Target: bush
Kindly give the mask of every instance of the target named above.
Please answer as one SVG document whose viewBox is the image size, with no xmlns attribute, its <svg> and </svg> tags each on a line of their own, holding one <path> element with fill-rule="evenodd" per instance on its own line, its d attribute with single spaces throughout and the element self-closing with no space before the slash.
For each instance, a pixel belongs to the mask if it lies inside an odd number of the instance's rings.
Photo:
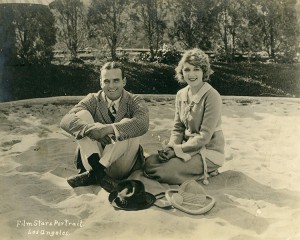
<svg viewBox="0 0 300 240">
<path fill-rule="evenodd" d="M 128 53 L 127 53 L 124 51 L 123 51 L 119 54 L 117 54 L 117 60 L 123 62 L 128 62 L 129 61 L 129 57 Z"/>
<path fill-rule="evenodd" d="M 152 63 L 141 63 L 129 62 L 125 64 L 125 73 L 127 81 L 126 89 L 131 92 L 135 93 L 144 94 L 175 94 L 181 87 L 178 82 L 174 79 L 175 73 L 174 66 L 164 64 Z"/>
<path fill-rule="evenodd" d="M 99 66 L 88 64 L 63 66 L 62 65 L 47 65 L 17 66 L 4 66 L 2 70 L 2 75 L 0 93 L 0 101 L 7 101 L 41 97 L 86 95 L 90 92 L 96 92 L 100 89 L 99 80 Z M 220 95 L 253 96 L 271 96 L 300 97 L 300 64 L 279 64 L 249 63 L 215 63 L 211 66 L 214 72 L 210 79 L 210 84 L 219 91 Z M 127 79 L 126 89 L 131 92 L 139 94 L 175 94 L 182 87 L 175 79 L 175 65 L 170 65 L 158 63 L 145 63 L 125 62 L 125 75 Z"/>
<path fill-rule="evenodd" d="M 175 49 L 168 49 L 164 50 L 164 49 L 162 50 L 158 50 L 156 57 L 158 62 L 166 64 L 176 64 L 180 61 L 181 57 L 181 53 L 179 52 Z"/>
<path fill-rule="evenodd" d="M 135 59 L 139 60 L 137 61 L 148 62 L 154 62 L 161 63 L 169 65 L 177 64 L 179 61 L 181 57 L 181 53 L 175 49 L 159 49 L 154 57 L 155 58 L 151 58 L 150 52 L 143 52 L 138 55 Z"/>
<path fill-rule="evenodd" d="M 213 63 L 212 67 L 215 73 L 210 78 L 212 83 L 222 95 L 259 96 L 275 96 L 300 97 L 300 64 L 283 64 L 271 63 L 267 64 L 258 62 L 248 63 L 243 62 L 239 63 Z"/>
<path fill-rule="evenodd" d="M 85 95 L 91 92 L 96 92 L 100 90 L 99 75 L 99 65 L 77 64 L 65 66 L 48 64 L 48 65 L 14 66 L 7 66 L 3 68 L 3 83 L 5 83 L 2 87 L 5 94 L 0 94 L 0 101 L 8 101 L 32 98 L 38 98 L 56 96 L 68 96 Z M 125 73 L 127 79 L 126 90 L 139 94 L 175 94 L 181 86 L 174 80 L 174 68 L 168 65 L 153 63 L 138 63 L 128 62 L 124 63 Z"/>
</svg>

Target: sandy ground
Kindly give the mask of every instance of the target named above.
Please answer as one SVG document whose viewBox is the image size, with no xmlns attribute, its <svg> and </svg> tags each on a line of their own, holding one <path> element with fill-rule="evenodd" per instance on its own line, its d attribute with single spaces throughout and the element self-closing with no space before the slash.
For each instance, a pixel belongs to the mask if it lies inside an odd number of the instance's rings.
<svg viewBox="0 0 300 240">
<path fill-rule="evenodd" d="M 0 239 L 146 239 L 226 239 L 237 240 L 268 239 L 293 240 L 300 239 L 300 144 L 300 99 L 268 98 L 223 97 L 223 128 L 226 139 L 226 161 L 218 176 L 211 178 L 209 186 L 204 186 L 205 190 L 217 200 L 213 209 L 204 215 L 192 216 L 175 209 L 163 210 L 154 206 L 147 210 L 131 212 L 114 210 L 108 201 L 108 194 L 98 186 L 84 187 L 73 189 L 68 186 L 65 179 L 76 172 L 72 163 L 76 143 L 59 128 L 60 119 L 81 97 L 62 97 L 56 98 L 27 100 L 0 104 L 0 200 Z M 144 136 L 142 144 L 147 155 L 162 147 L 162 142 L 169 137 L 174 111 L 174 96 L 145 96 L 151 113 L 150 131 Z"/>
</svg>

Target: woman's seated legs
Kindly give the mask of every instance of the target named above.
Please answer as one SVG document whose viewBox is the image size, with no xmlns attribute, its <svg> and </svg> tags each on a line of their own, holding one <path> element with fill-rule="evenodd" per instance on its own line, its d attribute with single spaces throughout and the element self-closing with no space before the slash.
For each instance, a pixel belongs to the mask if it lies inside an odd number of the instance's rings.
<svg viewBox="0 0 300 240">
<path fill-rule="evenodd" d="M 203 172 L 203 163 L 201 155 L 199 154 L 194 155 L 190 160 L 186 162 L 181 159 L 176 157 L 171 159 L 167 162 L 161 163 L 158 159 L 158 154 L 153 154 L 146 159 L 144 170 L 147 176 L 156 180 L 162 183 L 175 184 L 182 184 L 184 181 L 193 179 L 198 180 L 202 176 Z M 220 166 L 216 165 L 207 159 L 208 172 L 216 171 Z"/>
</svg>

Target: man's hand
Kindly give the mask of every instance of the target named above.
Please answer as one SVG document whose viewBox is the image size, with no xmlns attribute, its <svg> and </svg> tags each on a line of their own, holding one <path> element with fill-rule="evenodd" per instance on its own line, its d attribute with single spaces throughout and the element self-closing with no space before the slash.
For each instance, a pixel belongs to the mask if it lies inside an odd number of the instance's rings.
<svg viewBox="0 0 300 240">
<path fill-rule="evenodd" d="M 166 162 L 170 160 L 172 158 L 176 157 L 175 153 L 173 149 L 169 147 L 168 147 L 163 150 L 158 150 L 158 158 L 160 162 Z"/>
<path fill-rule="evenodd" d="M 105 137 L 99 140 L 99 141 L 103 147 L 112 143 L 112 139 L 108 136 L 105 136 Z"/>
<path fill-rule="evenodd" d="M 97 141 L 102 143 L 102 144 L 106 145 L 111 143 L 111 138 L 107 135 L 114 134 L 112 126 L 108 124 L 108 125 L 103 124 L 99 123 L 95 123 L 94 126 L 93 126 L 86 131 L 86 135 L 90 138 Z"/>
</svg>

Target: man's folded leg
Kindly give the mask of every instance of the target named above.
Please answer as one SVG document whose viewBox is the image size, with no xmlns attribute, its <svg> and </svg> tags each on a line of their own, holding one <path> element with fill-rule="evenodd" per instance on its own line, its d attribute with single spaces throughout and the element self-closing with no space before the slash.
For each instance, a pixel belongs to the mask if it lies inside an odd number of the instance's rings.
<svg viewBox="0 0 300 240">
<path fill-rule="evenodd" d="M 113 162 L 107 167 L 106 173 L 108 174 L 101 181 L 100 185 L 108 192 L 112 192 L 120 181 L 126 179 L 134 170 L 141 169 L 144 163 L 144 158 L 143 149 L 140 144 L 140 136 L 135 138 L 131 138 L 121 142 L 117 142 L 110 147 L 106 149 L 108 154 L 103 156 L 110 156 L 109 162 Z"/>
<path fill-rule="evenodd" d="M 80 148 L 78 145 L 75 151 L 74 162 L 74 164 L 75 166 L 78 171 L 78 175 L 79 174 L 86 172 L 86 170 L 83 165 L 82 162 L 80 150 Z"/>
<path fill-rule="evenodd" d="M 76 150 L 75 161 L 77 169 L 79 169 L 79 174 L 68 178 L 67 181 L 71 187 L 76 188 L 74 187 L 86 186 L 95 184 L 99 184 L 106 174 L 105 171 L 106 167 L 100 163 L 100 158 L 102 155 L 103 149 L 100 143 L 91 139 L 87 137 L 82 138 L 77 141 L 78 145 L 78 149 Z M 83 120 L 88 123 L 94 123 L 94 120 L 91 114 L 88 111 L 84 110 L 83 111 L 77 112 L 76 115 Z"/>
<path fill-rule="evenodd" d="M 99 143 L 97 146 L 97 142 L 93 141 L 89 138 L 85 138 L 78 141 L 80 149 L 82 164 L 87 171 L 69 178 L 67 180 L 70 186 L 74 188 L 76 187 L 92 185 L 96 184 L 102 186 L 105 190 L 110 192 L 116 185 L 119 181 L 128 177 L 132 170 L 135 166 L 139 155 L 140 145 L 139 146 L 140 139 L 139 137 L 117 142 L 114 144 L 107 145 L 104 150 Z"/>
<path fill-rule="evenodd" d="M 136 162 L 137 162 L 140 145 L 139 146 L 140 141 L 140 137 L 135 137 L 137 138 L 132 138 L 109 145 L 104 149 L 103 156 L 103 162 L 109 162 L 109 164 L 106 171 L 109 176 L 115 179 L 120 180 L 127 178 L 131 172 Z"/>
</svg>

